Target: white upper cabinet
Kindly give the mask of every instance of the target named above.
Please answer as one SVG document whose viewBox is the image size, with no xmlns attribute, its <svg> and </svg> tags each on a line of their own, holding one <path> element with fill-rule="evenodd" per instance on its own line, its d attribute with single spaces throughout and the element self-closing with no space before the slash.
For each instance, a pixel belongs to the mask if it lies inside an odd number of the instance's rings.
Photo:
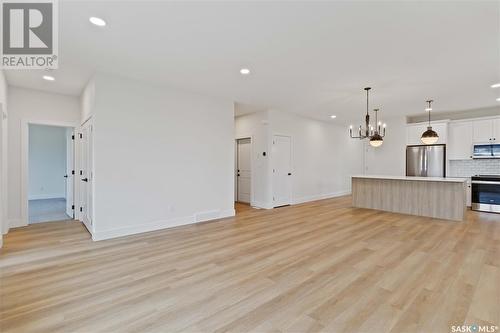
<svg viewBox="0 0 500 333">
<path fill-rule="evenodd" d="M 472 122 L 453 122 L 449 124 L 449 129 L 447 149 L 447 153 L 448 159 L 453 160 L 462 160 L 471 158 L 473 139 L 473 126 Z"/>
<path fill-rule="evenodd" d="M 495 143 L 500 143 L 500 118 L 498 118 L 493 120 L 493 138 Z"/>
<path fill-rule="evenodd" d="M 420 139 L 422 135 L 427 129 L 428 123 L 419 123 L 417 124 L 411 124 L 407 125 L 407 145 L 423 145 Z M 433 130 L 437 132 L 439 138 L 436 144 L 446 144 L 447 138 L 447 123 L 442 122 L 438 123 L 431 123 Z"/>
<path fill-rule="evenodd" d="M 414 145 L 423 144 L 420 142 L 420 138 L 424 130 L 422 126 L 411 125 L 413 126 L 407 126 L 407 145 Z"/>
<path fill-rule="evenodd" d="M 494 123 L 499 120 L 492 119 L 487 119 L 483 120 L 475 120 L 472 122 L 473 126 L 473 143 L 489 143 L 493 141 L 494 135 Z M 496 138 L 500 140 L 500 137 Z"/>
</svg>

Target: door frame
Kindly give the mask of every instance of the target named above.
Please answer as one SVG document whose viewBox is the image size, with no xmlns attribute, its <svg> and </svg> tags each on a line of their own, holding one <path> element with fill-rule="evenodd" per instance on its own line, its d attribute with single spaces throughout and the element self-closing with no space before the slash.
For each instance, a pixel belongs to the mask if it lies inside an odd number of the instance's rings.
<svg viewBox="0 0 500 333">
<path fill-rule="evenodd" d="M 66 214 L 71 216 L 74 220 L 76 216 L 75 207 L 75 202 L 74 198 L 75 194 L 74 185 L 75 187 L 76 169 L 75 160 L 76 158 L 74 150 L 76 145 L 75 140 L 76 140 L 75 129 L 73 128 L 66 128 L 66 172 L 67 170 L 66 179 Z M 72 184 L 70 188 L 71 192 L 72 207 L 70 207 L 70 203 L 68 203 L 68 184 Z M 68 161 L 71 160 L 71 164 L 72 168 L 68 168 Z M 67 212 L 72 212 L 71 215 Z M 68 180 L 72 180 L 69 183 Z"/>
<path fill-rule="evenodd" d="M 77 122 L 69 122 L 49 120 L 33 119 L 22 119 L 21 122 L 21 224 L 20 226 L 29 226 L 29 208 L 28 203 L 29 181 L 29 125 L 42 125 L 59 127 L 72 128 L 75 134 L 79 126 Z M 75 181 L 76 177 L 73 177 L 73 202 L 78 202 L 75 200 L 79 199 L 77 190 L 78 186 L 78 182 Z M 73 140 L 73 158 L 75 162 L 75 166 L 78 165 L 77 154 L 78 147 L 75 143 L 77 139 Z"/>
<path fill-rule="evenodd" d="M 239 136 L 235 138 L 235 153 L 234 176 L 234 201 L 236 204 L 238 197 L 238 180 L 237 176 L 238 164 L 238 141 L 244 139 L 250 139 L 250 160 L 251 176 L 250 185 L 251 183 L 250 190 L 250 206 L 254 206 L 254 178 L 255 178 L 253 174 L 254 170 L 254 137 L 252 136 L 245 135 L 243 136 Z"/>
<path fill-rule="evenodd" d="M 94 183 L 95 175 L 94 168 L 95 164 L 94 137 L 94 127 L 93 118 L 89 117 L 86 121 L 82 123 L 79 129 L 78 134 L 78 157 L 79 161 L 78 165 L 78 169 L 76 172 L 78 181 L 74 181 L 79 184 L 78 191 L 78 206 L 75 205 L 75 210 L 77 206 L 78 207 L 76 216 L 78 216 L 78 220 L 82 222 L 92 236 L 95 232 L 95 207 L 94 203 L 95 197 L 95 188 Z M 81 181 L 80 171 L 81 171 L 83 166 L 83 162 L 81 159 L 81 155 L 83 151 L 82 144 L 82 140 L 80 136 L 83 132 L 83 128 L 87 127 L 88 125 L 92 134 L 89 143 L 92 147 L 91 152 L 92 152 L 90 170 L 86 171 L 91 173 L 90 180 L 90 189 L 87 189 L 90 191 L 91 197 L 90 205 L 91 225 L 86 224 L 83 218 L 83 212 L 79 210 L 82 205 L 82 201 L 81 192 L 82 188 L 80 187 Z M 87 206 L 90 204 L 87 202 Z"/>
<path fill-rule="evenodd" d="M 279 133 L 273 133 L 271 139 L 271 144 L 274 145 L 274 138 L 277 136 L 286 137 L 290 139 L 290 167 L 291 177 L 290 184 L 290 199 L 288 204 L 283 205 L 275 206 L 274 196 L 275 192 L 274 183 L 274 174 L 273 170 L 275 165 L 274 154 L 271 154 L 271 165 L 270 169 L 271 173 L 271 183 L 272 205 L 273 208 L 281 207 L 285 206 L 292 205 L 294 201 L 293 194 L 293 178 L 295 174 L 293 164 L 294 166 L 293 159 L 293 138 L 291 135 Z"/>
<path fill-rule="evenodd" d="M 234 169 L 235 175 L 235 185 L 234 202 L 239 202 L 238 199 L 238 175 L 237 177 L 239 151 L 238 148 L 239 140 L 243 140 L 248 139 L 250 140 L 250 168 L 251 172 L 250 187 L 250 200 L 249 204 L 252 205 L 253 199 L 253 164 L 253 141 L 252 137 L 240 137 L 236 139 L 235 140 L 235 171 Z"/>
</svg>

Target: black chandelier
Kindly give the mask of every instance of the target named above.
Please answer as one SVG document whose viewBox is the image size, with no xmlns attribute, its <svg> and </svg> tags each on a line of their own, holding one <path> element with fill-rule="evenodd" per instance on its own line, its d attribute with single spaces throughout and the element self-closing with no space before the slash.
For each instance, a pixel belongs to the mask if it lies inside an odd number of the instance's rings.
<svg viewBox="0 0 500 333">
<path fill-rule="evenodd" d="M 362 127 L 362 125 L 359 126 L 357 136 L 353 135 L 353 129 L 351 125 L 349 130 L 351 138 L 359 139 L 363 139 L 370 138 L 370 145 L 374 147 L 380 147 L 383 143 L 383 137 L 385 137 L 386 131 L 386 125 L 378 121 L 378 113 L 379 109 L 374 109 L 375 115 L 375 126 L 370 125 L 369 104 L 369 95 L 370 87 L 365 87 L 367 101 L 366 105 L 365 128 Z"/>
</svg>

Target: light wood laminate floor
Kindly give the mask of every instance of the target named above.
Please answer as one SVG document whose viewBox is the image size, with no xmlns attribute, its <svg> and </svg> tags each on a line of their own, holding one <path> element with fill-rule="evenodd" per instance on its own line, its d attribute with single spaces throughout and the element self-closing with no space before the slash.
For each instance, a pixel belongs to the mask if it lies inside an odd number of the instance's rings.
<svg viewBox="0 0 500 333">
<path fill-rule="evenodd" d="M 0 332 L 6 332 L 237 332 L 317 332 L 451 332 L 451 325 L 500 325 L 500 215 L 467 211 L 467 222 L 453 222 L 350 207 L 350 196 L 271 210 L 245 209 L 233 218 L 93 243 L 82 225 L 77 222 L 59 222 L 39 224 L 13 230 L 5 237 L 0 256 Z"/>
</svg>

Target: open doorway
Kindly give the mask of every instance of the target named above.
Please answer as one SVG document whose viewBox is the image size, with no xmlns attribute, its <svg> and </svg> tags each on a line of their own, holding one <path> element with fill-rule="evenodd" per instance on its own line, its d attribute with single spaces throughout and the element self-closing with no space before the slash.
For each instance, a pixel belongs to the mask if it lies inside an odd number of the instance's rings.
<svg viewBox="0 0 500 333">
<path fill-rule="evenodd" d="M 251 193 L 252 189 L 252 176 L 251 159 L 252 145 L 251 138 L 242 138 L 236 140 L 236 167 L 235 190 L 235 208 L 237 213 L 250 207 L 252 195 Z"/>
<path fill-rule="evenodd" d="M 34 124 L 28 124 L 28 224 L 75 219 L 74 218 L 74 128 L 68 127 Z"/>
</svg>

